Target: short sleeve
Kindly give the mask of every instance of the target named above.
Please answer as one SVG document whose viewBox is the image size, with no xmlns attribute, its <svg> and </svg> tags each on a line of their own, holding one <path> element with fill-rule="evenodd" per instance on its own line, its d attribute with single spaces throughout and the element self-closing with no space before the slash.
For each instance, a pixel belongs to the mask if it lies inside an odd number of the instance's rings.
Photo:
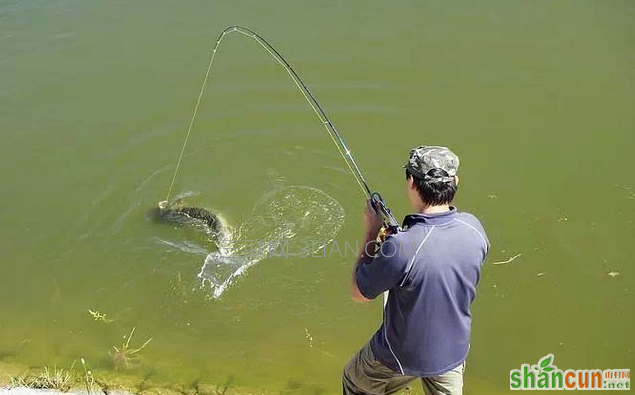
<svg viewBox="0 0 635 395">
<path fill-rule="evenodd" d="M 377 256 L 367 263 L 362 263 L 358 265 L 356 273 L 356 283 L 362 295 L 368 299 L 373 299 L 382 293 L 396 286 L 402 279 L 406 273 L 407 262 L 407 258 L 400 247 L 399 239 L 391 236 L 383 242 Z"/>
</svg>

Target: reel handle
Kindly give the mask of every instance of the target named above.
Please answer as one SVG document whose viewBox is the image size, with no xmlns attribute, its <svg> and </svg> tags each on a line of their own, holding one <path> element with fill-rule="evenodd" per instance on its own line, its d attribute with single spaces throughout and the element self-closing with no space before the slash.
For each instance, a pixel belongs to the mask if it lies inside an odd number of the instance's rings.
<svg viewBox="0 0 635 395">
<path fill-rule="evenodd" d="M 394 232 L 390 230 L 385 222 L 384 222 L 377 235 L 377 239 L 376 239 L 379 244 L 383 243 L 390 235 L 394 234 Z"/>
</svg>

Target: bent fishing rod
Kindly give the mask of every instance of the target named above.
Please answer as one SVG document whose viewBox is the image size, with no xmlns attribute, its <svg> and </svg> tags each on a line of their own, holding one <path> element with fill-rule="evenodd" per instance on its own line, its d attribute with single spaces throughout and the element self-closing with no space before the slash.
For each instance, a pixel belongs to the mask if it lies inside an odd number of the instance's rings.
<svg viewBox="0 0 635 395">
<path fill-rule="evenodd" d="M 230 26 L 221 32 L 213 49 L 209 63 L 187 131 L 179 156 L 165 202 L 169 201 L 185 150 L 203 95 L 206 86 L 220 45 L 226 35 L 233 33 L 239 33 L 254 40 L 274 59 L 285 69 L 307 101 L 327 131 L 354 177 L 362 192 L 370 201 L 374 208 L 382 215 L 384 228 L 391 233 L 396 233 L 399 229 L 399 223 L 396 219 L 380 194 L 376 191 L 371 191 L 359 167 L 343 139 L 309 88 L 295 71 L 285 58 L 265 39 L 250 29 L 240 26 Z"/>
</svg>

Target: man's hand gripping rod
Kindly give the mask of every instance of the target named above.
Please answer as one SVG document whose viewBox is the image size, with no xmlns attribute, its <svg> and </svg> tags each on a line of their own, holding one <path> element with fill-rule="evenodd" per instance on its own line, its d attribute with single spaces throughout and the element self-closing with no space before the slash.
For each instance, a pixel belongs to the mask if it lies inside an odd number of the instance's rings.
<svg viewBox="0 0 635 395">
<path fill-rule="evenodd" d="M 389 235 L 396 234 L 400 229 L 399 223 L 385 203 L 385 202 L 381 195 L 377 192 L 372 192 L 370 195 L 370 200 L 373 208 L 381 214 L 383 219 L 383 224 L 381 228 L 378 233 L 378 241 L 383 242 Z"/>
</svg>

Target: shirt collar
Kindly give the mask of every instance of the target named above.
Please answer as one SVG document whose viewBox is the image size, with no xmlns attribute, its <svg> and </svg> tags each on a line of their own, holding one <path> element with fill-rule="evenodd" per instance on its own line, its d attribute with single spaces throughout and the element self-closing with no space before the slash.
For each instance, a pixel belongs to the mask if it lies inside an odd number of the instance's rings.
<svg viewBox="0 0 635 395">
<path fill-rule="evenodd" d="M 419 213 L 415 214 L 410 214 L 406 215 L 403 221 L 403 229 L 408 228 L 418 223 L 425 225 L 442 225 L 451 222 L 455 217 L 457 213 L 456 207 L 450 205 L 450 210 L 442 213 L 424 214 Z"/>
</svg>

